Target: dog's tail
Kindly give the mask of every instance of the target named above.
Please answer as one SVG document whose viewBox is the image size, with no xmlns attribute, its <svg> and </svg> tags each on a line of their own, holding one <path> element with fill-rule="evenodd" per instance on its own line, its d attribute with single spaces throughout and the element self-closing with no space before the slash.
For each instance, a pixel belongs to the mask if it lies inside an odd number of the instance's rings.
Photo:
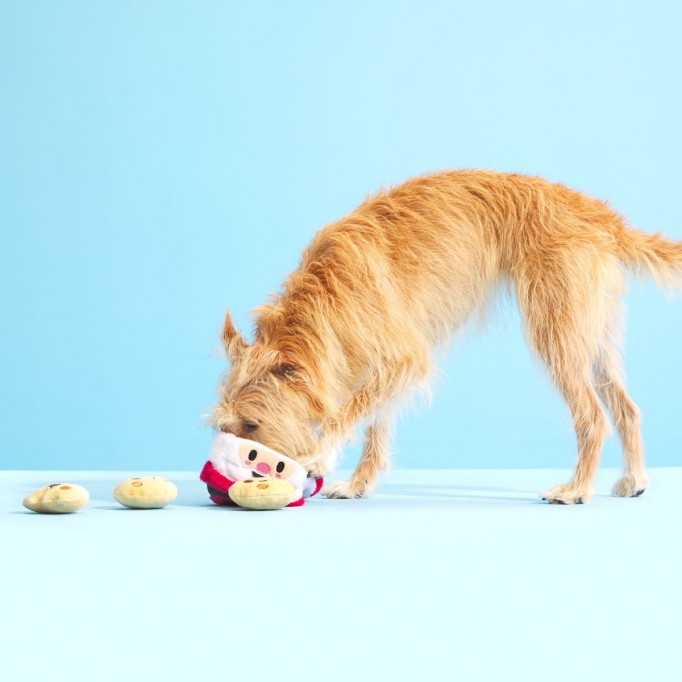
<svg viewBox="0 0 682 682">
<path fill-rule="evenodd" d="M 682 290 L 682 242 L 670 241 L 660 234 L 647 234 L 638 230 L 624 229 L 618 234 L 619 254 L 626 266 L 636 273 L 643 273 L 652 277 L 656 283 L 668 289 L 677 289 Z"/>
</svg>

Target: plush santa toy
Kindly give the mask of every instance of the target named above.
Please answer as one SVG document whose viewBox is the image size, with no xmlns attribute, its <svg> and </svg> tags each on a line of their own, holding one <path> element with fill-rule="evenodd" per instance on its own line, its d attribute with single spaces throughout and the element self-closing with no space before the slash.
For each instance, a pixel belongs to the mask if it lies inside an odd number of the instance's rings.
<svg viewBox="0 0 682 682">
<path fill-rule="evenodd" d="M 299 463 L 259 443 L 219 431 L 212 442 L 209 458 L 200 475 L 200 479 L 207 485 L 210 499 L 217 505 L 237 504 L 252 509 L 271 509 L 304 505 L 305 499 L 318 493 L 323 483 L 322 477 L 311 477 Z"/>
</svg>

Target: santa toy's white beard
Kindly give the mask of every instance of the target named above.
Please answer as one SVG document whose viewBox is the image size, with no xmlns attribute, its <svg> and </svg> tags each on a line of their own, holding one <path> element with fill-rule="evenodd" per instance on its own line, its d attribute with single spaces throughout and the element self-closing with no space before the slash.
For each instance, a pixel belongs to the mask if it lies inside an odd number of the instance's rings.
<svg viewBox="0 0 682 682">
<path fill-rule="evenodd" d="M 256 451 L 256 456 L 263 455 L 269 459 L 284 462 L 288 473 L 277 477 L 287 481 L 294 487 L 298 497 L 308 497 L 315 490 L 315 480 L 308 477 L 307 471 L 297 462 L 259 443 L 224 432 L 218 432 L 215 436 L 211 445 L 209 459 L 215 469 L 229 480 L 235 482 L 268 474 L 258 473 L 253 467 L 246 464 L 244 460 L 244 453 Z"/>
</svg>

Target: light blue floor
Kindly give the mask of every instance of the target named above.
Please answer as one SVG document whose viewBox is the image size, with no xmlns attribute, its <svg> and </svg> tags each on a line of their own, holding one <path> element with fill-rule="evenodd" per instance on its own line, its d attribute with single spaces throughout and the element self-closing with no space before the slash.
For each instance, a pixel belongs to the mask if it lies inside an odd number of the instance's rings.
<svg viewBox="0 0 682 682">
<path fill-rule="evenodd" d="M 313 499 L 302 508 L 271 512 L 248 512 L 211 506 L 195 473 L 161 472 L 179 484 L 177 503 L 161 511 L 129 511 L 115 504 L 110 490 L 122 478 L 147 472 L 0 472 L 0 515 L 2 547 L 2 587 L 0 680 L 44 680 L 152 682 L 167 680 L 283 681 L 326 680 L 445 680 L 508 682 L 516 680 L 662 682 L 682 680 L 682 469 L 651 470 L 651 486 L 643 498 L 622 500 L 606 496 L 617 472 L 601 471 L 597 495 L 588 506 L 564 507 L 538 503 L 536 492 L 567 479 L 568 472 L 543 470 L 469 471 L 398 471 L 386 476 L 373 499 L 354 501 Z M 91 502 L 81 513 L 65 516 L 41 516 L 23 510 L 20 499 L 35 487 L 62 480 L 85 485 L 91 492 Z"/>
</svg>

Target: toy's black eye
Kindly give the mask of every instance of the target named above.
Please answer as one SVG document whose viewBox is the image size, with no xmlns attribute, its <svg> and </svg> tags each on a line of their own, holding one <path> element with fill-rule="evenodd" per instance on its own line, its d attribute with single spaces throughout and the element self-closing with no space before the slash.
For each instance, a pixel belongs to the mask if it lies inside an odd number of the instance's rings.
<svg viewBox="0 0 682 682">
<path fill-rule="evenodd" d="M 246 420 L 248 421 L 244 421 L 243 425 L 246 432 L 252 432 L 258 429 L 259 424 L 254 421 L 250 421 Z"/>
<path fill-rule="evenodd" d="M 248 455 L 248 459 L 251 461 L 253 461 L 256 459 L 257 455 L 257 451 L 252 449 Z"/>
<path fill-rule="evenodd" d="M 279 462 L 276 466 L 276 470 L 278 473 L 282 473 L 284 471 L 285 465 L 283 462 Z"/>
</svg>

